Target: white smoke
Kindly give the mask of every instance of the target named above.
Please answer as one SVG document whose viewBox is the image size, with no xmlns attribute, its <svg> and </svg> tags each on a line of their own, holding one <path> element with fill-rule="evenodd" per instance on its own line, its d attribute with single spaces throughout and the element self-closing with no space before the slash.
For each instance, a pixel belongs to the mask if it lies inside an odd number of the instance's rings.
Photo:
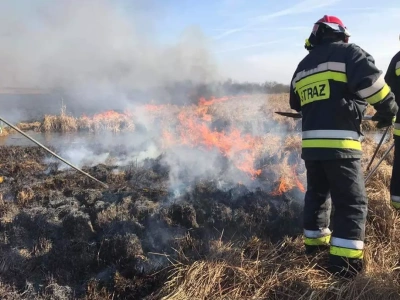
<svg viewBox="0 0 400 300">
<path fill-rule="evenodd" d="M 0 76 L 0 87 L 42 88 L 66 93 L 74 99 L 74 104 L 101 109 L 107 104 L 112 104 L 114 109 L 132 109 L 135 114 L 135 125 L 145 127 L 145 132 L 136 131 L 119 137 L 102 134 L 95 137 L 105 150 L 101 152 L 90 144 L 86 136 L 59 149 L 58 153 L 78 167 L 94 165 L 112 160 L 112 164 L 121 166 L 133 161 L 139 162 L 147 158 L 154 158 L 164 152 L 164 162 L 170 166 L 170 183 L 172 188 L 177 187 L 200 178 L 222 177 L 235 182 L 250 183 L 249 176 L 238 170 L 232 161 L 226 162 L 217 148 L 209 150 L 178 146 L 167 149 L 160 149 L 163 128 L 156 125 L 145 111 L 138 108 L 137 101 L 130 94 L 131 90 L 163 86 L 167 86 L 177 81 L 191 81 L 195 83 L 206 83 L 219 78 L 218 68 L 209 50 L 211 46 L 205 36 L 195 27 L 187 27 L 177 42 L 171 45 L 162 44 L 159 39 L 159 33 L 153 20 L 163 16 L 163 8 L 159 1 L 146 1 L 134 0 L 129 2 L 129 8 L 116 4 L 122 2 L 107 0 L 60 0 L 56 1 L 40 0 L 33 1 L 22 0 L 16 1 L 0 2 L 0 62 L 2 69 Z M 215 118 L 227 119 L 231 116 L 243 115 L 244 121 L 238 126 L 253 135 L 262 135 L 264 128 L 262 124 L 264 116 L 259 110 L 265 101 L 239 100 L 235 105 L 220 109 L 221 115 Z M 111 150 L 121 145 L 126 149 L 126 154 L 112 158 Z M 38 108 L 46 114 L 46 107 Z M 68 168 L 65 164 L 60 164 L 61 169 Z M 66 100 L 67 110 L 71 103 Z"/>
<path fill-rule="evenodd" d="M 129 7 L 118 6 L 119 1 L 103 0 L 65 0 L 51 1 L 41 0 L 29 1 L 0 1 L 0 63 L 2 67 L 0 87 L 40 88 L 66 91 L 83 101 L 92 101 L 94 106 L 103 101 L 112 101 L 116 104 L 121 102 L 121 107 L 131 100 L 127 95 L 131 90 L 163 85 L 179 80 L 191 80 L 195 82 L 206 82 L 214 79 L 217 74 L 216 66 L 208 48 L 208 41 L 197 28 L 186 28 L 177 43 L 172 45 L 164 45 L 160 43 L 158 33 L 154 28 L 154 20 L 164 15 L 159 2 L 133 0 L 129 2 Z"/>
</svg>

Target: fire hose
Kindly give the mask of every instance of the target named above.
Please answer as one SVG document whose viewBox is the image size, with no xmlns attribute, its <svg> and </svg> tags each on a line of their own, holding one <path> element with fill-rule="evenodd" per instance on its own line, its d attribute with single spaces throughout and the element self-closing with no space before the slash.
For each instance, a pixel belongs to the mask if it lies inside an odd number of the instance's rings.
<svg viewBox="0 0 400 300">
<path fill-rule="evenodd" d="M 87 173 L 75 166 L 58 155 L 37 141 L 25 133 L 15 126 L 11 124 L 7 121 L 4 118 L 0 117 L 0 121 L 2 121 L 9 126 L 30 140 L 46 151 L 54 156 L 61 161 L 78 171 L 84 175 L 97 182 L 101 184 L 103 187 L 108 188 L 108 185 L 99 180 Z"/>
</svg>

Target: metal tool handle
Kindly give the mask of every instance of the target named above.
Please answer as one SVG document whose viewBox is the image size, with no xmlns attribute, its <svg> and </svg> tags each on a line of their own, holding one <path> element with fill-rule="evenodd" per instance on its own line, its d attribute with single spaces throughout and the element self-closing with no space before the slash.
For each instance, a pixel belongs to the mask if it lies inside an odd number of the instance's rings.
<svg viewBox="0 0 400 300">
<path fill-rule="evenodd" d="M 382 144 L 385 137 L 388 131 L 391 126 L 388 126 L 385 130 L 385 131 L 382 136 L 379 143 L 376 148 L 372 158 L 371 159 L 369 163 L 369 165 L 368 165 L 366 170 L 369 171 L 370 168 L 374 159 L 375 159 L 375 157 L 379 149 Z"/>
<path fill-rule="evenodd" d="M 87 173 L 72 164 L 59 156 L 55 153 L 34 139 L 22 131 L 21 130 L 4 119 L 0 117 L 1 122 L 2 121 L 21 134 L 42 148 L 60 160 L 68 165 L 81 173 L 86 176 L 99 183 L 106 188 L 108 188 L 108 185 L 104 183 Z"/>
<path fill-rule="evenodd" d="M 378 162 L 376 166 L 368 173 L 365 179 L 365 182 L 369 181 L 368 180 L 374 173 L 382 162 L 387 156 L 391 150 L 392 150 L 395 145 L 394 142 L 386 151 L 379 161 Z"/>
</svg>

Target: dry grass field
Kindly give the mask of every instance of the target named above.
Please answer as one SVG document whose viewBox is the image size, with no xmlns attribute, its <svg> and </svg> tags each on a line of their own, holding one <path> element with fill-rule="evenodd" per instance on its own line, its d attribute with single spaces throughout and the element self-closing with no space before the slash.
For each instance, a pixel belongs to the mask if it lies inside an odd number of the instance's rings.
<svg viewBox="0 0 400 300">
<path fill-rule="evenodd" d="M 400 299 L 400 216 L 390 207 L 388 190 L 393 154 L 389 155 L 367 183 L 369 202 L 366 244 L 366 269 L 353 280 L 331 277 L 324 269 L 328 253 L 313 257 L 305 257 L 302 241 L 302 204 L 305 188 L 305 171 L 301 157 L 300 121 L 276 115 L 273 111 L 289 111 L 287 94 L 209 99 L 201 99 L 198 104 L 183 107 L 172 105 L 147 105 L 140 110 L 146 113 L 147 121 L 159 128 L 158 145 L 163 152 L 159 156 L 121 165 L 114 162 L 123 157 L 129 157 L 129 151 L 116 143 L 112 148 L 93 147 L 97 153 L 109 152 L 110 158 L 104 163 L 85 166 L 84 170 L 110 186 L 108 190 L 73 170 L 61 170 L 58 163 L 49 163 L 47 153 L 37 147 L 0 146 L 0 165 L 3 178 L 0 187 L 0 299 L 259 299 Z M 128 130 L 135 138 L 138 112 L 124 113 L 108 112 L 95 116 L 72 117 L 63 110 L 59 116 L 48 116 L 34 124 L 18 124 L 21 129 L 49 132 L 110 131 L 116 133 Z M 171 184 L 171 172 L 177 168 L 166 160 L 167 153 L 175 152 L 178 146 L 188 157 L 192 152 L 199 159 L 215 152 L 220 163 L 207 177 L 190 177 L 203 164 L 213 164 L 206 160 L 192 166 L 177 151 L 178 161 L 187 163 L 177 176 L 184 187 L 178 188 Z M 377 145 L 368 135 L 363 141 L 363 164 L 365 169 Z M 390 141 L 383 144 L 375 159 L 375 164 L 390 145 Z M 363 131 L 374 130 L 374 122 L 363 122 Z M 369 108 L 367 114 L 373 114 L 373 109 Z M 13 133 L 5 127 L 4 132 Z"/>
</svg>

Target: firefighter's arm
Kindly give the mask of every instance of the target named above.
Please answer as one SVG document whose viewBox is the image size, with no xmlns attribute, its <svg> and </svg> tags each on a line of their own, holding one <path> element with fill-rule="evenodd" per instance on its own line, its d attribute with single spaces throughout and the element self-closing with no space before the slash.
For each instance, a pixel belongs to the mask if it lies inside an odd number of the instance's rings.
<svg viewBox="0 0 400 300">
<path fill-rule="evenodd" d="M 393 89 L 396 77 L 396 68 L 395 70 L 396 62 L 395 57 L 393 57 L 390 62 L 384 78 L 386 83 L 388 84 L 391 89 Z"/>
<path fill-rule="evenodd" d="M 400 84 L 399 86 L 400 80 L 400 51 L 395 55 L 394 55 L 389 64 L 387 71 L 385 75 L 385 80 L 395 95 L 395 100 L 399 107 L 400 105 Z"/>
<path fill-rule="evenodd" d="M 301 111 L 301 107 L 300 100 L 297 93 L 296 93 L 294 89 L 293 80 L 295 75 L 293 75 L 290 85 L 290 98 L 289 100 L 290 108 L 299 112 Z"/>
<path fill-rule="evenodd" d="M 385 80 L 384 75 L 375 65 L 373 57 L 358 46 L 353 44 L 347 48 L 348 52 L 346 58 L 346 73 L 349 90 L 375 108 L 377 112 L 375 116 L 375 120 L 381 120 L 384 122 L 392 122 L 398 110 L 394 95 Z"/>
</svg>

